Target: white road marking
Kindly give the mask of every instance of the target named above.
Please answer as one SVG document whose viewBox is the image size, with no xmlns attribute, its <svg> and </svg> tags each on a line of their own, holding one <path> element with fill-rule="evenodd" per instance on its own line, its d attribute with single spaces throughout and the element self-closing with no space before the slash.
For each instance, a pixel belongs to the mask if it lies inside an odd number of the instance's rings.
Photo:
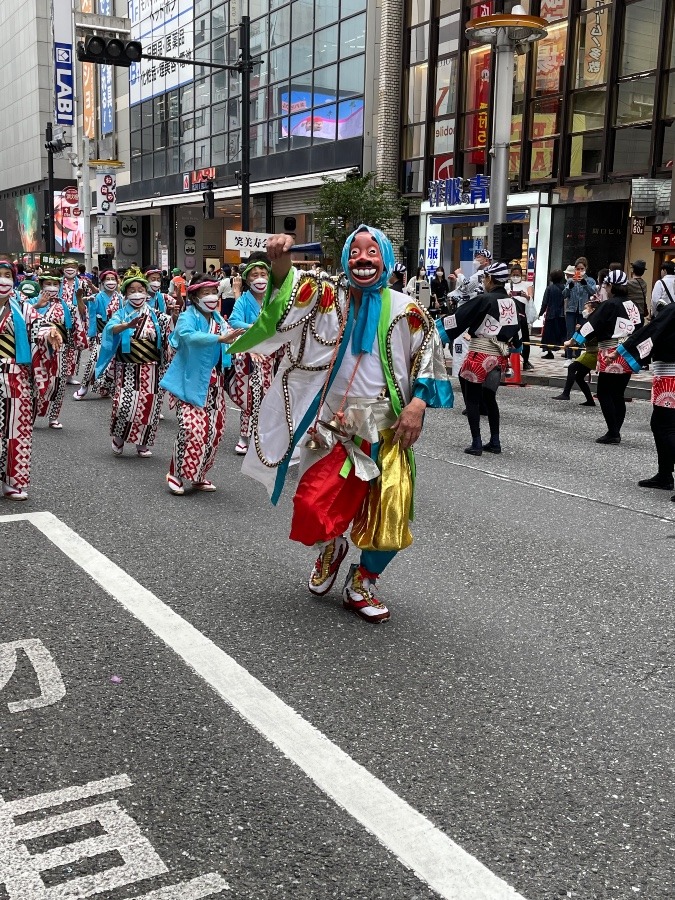
<svg viewBox="0 0 675 900">
<path fill-rule="evenodd" d="M 18 701 L 8 702 L 9 713 L 17 713 L 31 709 L 39 709 L 56 703 L 65 696 L 66 690 L 61 674 L 52 656 L 42 642 L 38 639 L 31 638 L 0 644 L 0 692 L 6 686 L 14 673 L 18 657 L 18 650 L 23 650 L 28 657 L 36 673 L 41 693 L 39 697 Z"/>
<path fill-rule="evenodd" d="M 433 825 L 431 821 L 408 804 L 285 703 L 220 648 L 51 513 L 37 512 L 0 517 L 0 521 L 28 520 L 71 560 L 88 574 L 109 594 L 174 651 L 236 711 L 310 778 L 322 790 L 372 834 L 405 865 L 446 900 L 522 900 L 515 890 Z"/>
<path fill-rule="evenodd" d="M 675 524 L 675 518 L 664 516 L 648 511 L 617 503 L 588 495 L 572 492 L 559 488 L 501 473 L 489 471 L 470 464 L 434 456 L 430 454 L 419 452 L 417 455 L 443 463 L 477 472 L 488 477 L 542 490 L 552 493 L 599 504 L 608 507 L 645 516 L 666 523 Z"/>
<path fill-rule="evenodd" d="M 58 812 L 20 824 L 15 820 L 27 813 L 54 809 L 65 804 L 128 788 L 132 783 L 128 776 L 122 775 L 7 802 L 0 797 L 0 886 L 4 886 L 10 900 L 79 900 L 166 874 L 169 870 L 131 816 L 123 810 L 117 800 L 108 800 L 65 812 Z M 135 900 L 200 900 L 231 888 L 217 872 L 206 875 L 144 894 Z M 124 863 L 94 874 L 77 876 L 47 887 L 42 877 L 45 872 L 113 851 L 120 855 Z M 71 830 L 92 823 L 98 823 L 105 833 L 92 837 L 68 842 L 39 853 L 29 853 L 24 843 L 30 840 Z"/>
</svg>

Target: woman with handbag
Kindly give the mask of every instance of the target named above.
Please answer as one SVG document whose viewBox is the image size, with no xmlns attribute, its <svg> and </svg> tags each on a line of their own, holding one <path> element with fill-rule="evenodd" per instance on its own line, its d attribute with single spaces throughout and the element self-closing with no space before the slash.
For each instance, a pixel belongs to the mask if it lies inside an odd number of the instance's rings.
<svg viewBox="0 0 675 900">
<path fill-rule="evenodd" d="M 175 400 L 178 429 L 170 465 L 166 478 L 169 489 L 174 495 L 184 495 L 184 480 L 191 480 L 194 491 L 213 492 L 217 488 L 205 477 L 215 462 L 216 453 L 225 428 L 226 412 L 226 381 L 232 358 L 226 354 L 224 345 L 231 343 L 244 333 L 244 329 L 233 330 L 219 313 L 218 279 L 208 275 L 199 275 L 188 287 L 189 306 L 179 316 L 169 342 L 175 353 L 167 371 L 161 382 L 161 388 L 169 392 Z"/>
</svg>

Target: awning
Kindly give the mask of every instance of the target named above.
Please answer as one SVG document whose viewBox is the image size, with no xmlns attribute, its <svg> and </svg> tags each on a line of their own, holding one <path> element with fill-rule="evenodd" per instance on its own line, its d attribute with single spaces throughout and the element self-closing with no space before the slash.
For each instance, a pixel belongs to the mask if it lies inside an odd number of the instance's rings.
<svg viewBox="0 0 675 900">
<path fill-rule="evenodd" d="M 431 224 L 479 224 L 486 223 L 490 220 L 488 214 L 479 214 L 460 213 L 452 215 L 445 215 L 431 216 L 430 219 Z M 519 211 L 507 212 L 507 222 L 528 220 L 529 212 L 525 210 L 517 210 Z"/>
</svg>

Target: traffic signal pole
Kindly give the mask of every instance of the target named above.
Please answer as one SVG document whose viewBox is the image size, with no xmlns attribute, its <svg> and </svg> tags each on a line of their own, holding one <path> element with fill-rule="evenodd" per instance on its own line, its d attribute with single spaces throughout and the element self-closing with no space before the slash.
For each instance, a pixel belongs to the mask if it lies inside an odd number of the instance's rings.
<svg viewBox="0 0 675 900">
<path fill-rule="evenodd" d="M 250 16 L 242 16 L 239 27 L 240 39 L 240 58 L 236 64 L 224 64 L 143 53 L 141 44 L 135 40 L 125 43 L 117 38 L 107 41 L 97 35 L 78 45 L 77 56 L 79 60 L 96 64 L 113 65 L 129 67 L 132 62 L 147 60 L 165 61 L 183 65 L 208 68 L 220 71 L 236 71 L 242 76 L 241 87 L 241 168 L 239 175 L 241 190 L 241 231 L 250 231 L 250 100 L 251 76 L 254 67 L 260 60 L 251 56 L 250 43 Z M 110 54 L 107 49 L 114 43 L 115 55 Z M 92 41 L 97 41 L 96 47 L 92 46 Z M 107 30 L 98 26 L 101 31 Z"/>
<path fill-rule="evenodd" d="M 47 195 L 45 199 L 45 219 L 46 231 L 45 238 L 46 252 L 52 255 L 55 251 L 54 216 L 54 158 L 53 151 L 50 145 L 53 140 L 53 133 L 52 122 L 47 122 L 45 134 L 47 152 L 48 154 L 48 186 Z"/>
</svg>

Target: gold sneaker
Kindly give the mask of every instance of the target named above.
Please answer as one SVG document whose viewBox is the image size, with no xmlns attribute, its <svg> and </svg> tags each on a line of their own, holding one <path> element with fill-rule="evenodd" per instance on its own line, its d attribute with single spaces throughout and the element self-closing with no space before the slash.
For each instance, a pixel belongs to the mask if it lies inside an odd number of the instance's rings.
<svg viewBox="0 0 675 900">
<path fill-rule="evenodd" d="M 353 564 L 350 568 L 348 577 L 343 590 L 343 606 L 365 620 L 375 624 L 385 621 L 390 618 L 390 613 L 387 607 L 375 597 L 370 580 L 363 577 L 357 565 Z"/>
<path fill-rule="evenodd" d="M 308 589 L 314 596 L 323 596 L 331 589 L 335 581 L 342 563 L 347 554 L 349 545 L 344 537 L 340 536 L 327 544 L 317 559 L 315 563 L 308 582 Z"/>
</svg>

